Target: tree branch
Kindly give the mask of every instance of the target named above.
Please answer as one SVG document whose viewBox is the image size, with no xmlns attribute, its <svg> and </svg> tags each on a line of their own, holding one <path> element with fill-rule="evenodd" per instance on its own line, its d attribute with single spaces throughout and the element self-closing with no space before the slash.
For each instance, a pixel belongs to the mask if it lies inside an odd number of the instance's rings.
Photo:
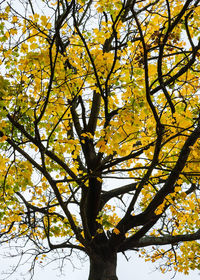
<svg viewBox="0 0 200 280">
<path fill-rule="evenodd" d="M 130 249 L 145 247 L 155 245 L 165 245 L 176 244 L 180 242 L 190 241 L 199 240 L 200 238 L 200 230 L 199 230 L 192 234 L 178 235 L 174 236 L 170 235 L 168 235 L 161 237 L 152 237 L 148 236 L 144 237 L 139 240 L 131 240 L 128 238 L 125 242 L 124 240 L 123 244 L 119 247 L 118 252 L 122 252 L 126 250 L 132 250 Z"/>
</svg>

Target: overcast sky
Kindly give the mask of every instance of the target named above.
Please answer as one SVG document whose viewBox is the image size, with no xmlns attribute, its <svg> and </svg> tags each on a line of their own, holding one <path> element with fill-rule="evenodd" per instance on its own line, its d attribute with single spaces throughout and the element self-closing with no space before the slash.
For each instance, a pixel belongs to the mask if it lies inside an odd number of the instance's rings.
<svg viewBox="0 0 200 280">
<path fill-rule="evenodd" d="M 174 273 L 170 272 L 166 274 L 163 274 L 157 270 L 155 272 L 155 265 L 149 262 L 146 262 L 142 259 L 138 259 L 133 252 L 133 257 L 127 262 L 123 256 L 119 257 L 118 270 L 118 276 L 119 280 L 132 280 L 136 279 L 147 280 L 153 279 L 154 280 L 170 280 L 174 275 Z M 88 274 L 88 267 L 85 263 L 85 267 L 80 270 L 73 271 L 70 266 L 67 272 L 67 269 L 63 277 L 59 276 L 58 272 L 52 270 L 48 270 L 49 276 L 47 279 L 46 270 L 42 270 L 35 275 L 36 276 L 34 280 L 39 280 L 43 279 L 54 280 L 60 279 L 61 280 L 87 280 Z M 177 273 L 173 279 L 176 280 L 200 280 L 200 271 L 195 270 L 197 271 L 193 271 L 187 276 L 181 273 Z"/>
<path fill-rule="evenodd" d="M 155 265 L 149 262 L 145 262 L 143 259 L 139 259 L 133 252 L 131 259 L 127 262 L 123 255 L 119 256 L 118 269 L 118 276 L 119 280 L 132 280 L 136 279 L 147 280 L 168 280 L 172 279 L 177 280 L 200 280 L 200 271 L 196 270 L 197 271 L 191 271 L 190 275 L 185 275 L 181 273 L 178 273 L 175 275 L 171 272 L 164 274 L 155 269 Z M 73 270 L 72 266 L 69 264 L 66 265 L 63 275 L 60 275 L 59 271 L 56 267 L 56 263 L 48 266 L 42 269 L 36 269 L 35 274 L 33 280 L 88 280 L 88 262 L 81 268 L 79 263 L 79 269 Z M 12 260 L 10 259 L 4 260 L 0 257 L 0 271 L 4 270 L 11 264 Z M 7 279 L 14 280 L 29 280 L 29 274 L 26 274 L 23 276 L 17 273 Z M 3 274 L 1 272 L 0 276 L 0 280 L 4 279 L 3 278 Z M 25 268 L 23 272 L 27 271 Z"/>
<path fill-rule="evenodd" d="M 122 255 L 119 259 L 118 268 L 118 276 L 119 280 L 132 280 L 136 279 L 149 280 L 151 279 L 156 280 L 169 280 L 173 278 L 174 280 L 200 280 L 200 271 L 193 271 L 187 276 L 181 273 L 177 273 L 174 278 L 174 273 L 170 272 L 166 274 L 163 274 L 157 270 L 155 272 L 155 265 L 149 262 L 145 262 L 144 260 L 138 258 L 138 257 L 134 258 L 134 253 L 133 256 L 128 263 Z M 48 268 L 41 270 L 35 274 L 35 280 L 39 280 L 43 279 L 54 280 L 60 279 L 61 280 L 87 280 L 88 274 L 88 267 L 85 263 L 85 267 L 80 270 L 73 271 L 71 267 L 68 267 L 68 270 L 66 269 L 65 275 L 61 276 L 59 275 L 58 271 L 53 270 Z M 48 273 L 48 279 L 47 276 L 47 271 Z"/>
</svg>

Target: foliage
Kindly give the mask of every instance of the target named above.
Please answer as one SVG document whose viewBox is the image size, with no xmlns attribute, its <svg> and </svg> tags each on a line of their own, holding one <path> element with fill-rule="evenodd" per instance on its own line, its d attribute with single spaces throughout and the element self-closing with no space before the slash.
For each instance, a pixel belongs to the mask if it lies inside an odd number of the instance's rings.
<svg viewBox="0 0 200 280">
<path fill-rule="evenodd" d="M 200 11 L 199 1 L 191 0 L 111 0 L 88 0 L 54 1 L 36 0 L 34 1 L 18 1 L 2 2 L 0 14 L 0 62 L 1 66 L 0 87 L 0 168 L 0 202 L 0 234 L 2 243 L 17 240 L 25 244 L 34 243 L 34 262 L 51 251 L 62 250 L 81 250 L 92 259 L 94 255 L 104 255 L 105 251 L 115 253 L 140 249 L 140 254 L 150 261 L 162 260 L 161 271 L 171 268 L 188 273 L 189 269 L 199 269 L 200 237 L 200 189 L 199 185 L 200 167 L 199 161 L 200 135 L 199 103 Z M 144 248 L 153 246 L 151 251 Z"/>
</svg>

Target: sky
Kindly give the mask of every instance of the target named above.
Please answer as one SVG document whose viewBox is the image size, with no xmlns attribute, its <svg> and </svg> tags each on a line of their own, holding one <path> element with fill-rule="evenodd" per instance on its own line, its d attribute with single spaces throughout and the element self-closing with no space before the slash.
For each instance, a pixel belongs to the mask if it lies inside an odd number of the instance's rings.
<svg viewBox="0 0 200 280">
<path fill-rule="evenodd" d="M 189 275 L 185 275 L 181 273 L 174 274 L 173 272 L 169 272 L 163 275 L 160 271 L 156 270 L 155 264 L 149 263 L 151 262 L 146 262 L 142 259 L 138 258 L 135 253 L 128 254 L 130 258 L 128 263 L 123 255 L 119 256 L 118 266 L 117 270 L 118 280 L 132 280 L 136 279 L 149 280 L 168 280 L 172 279 L 177 280 L 200 280 L 200 271 L 191 271 Z M 88 262 L 84 263 L 82 268 L 80 264 L 77 264 L 77 269 L 74 270 L 71 264 L 69 262 L 65 267 L 63 275 L 62 276 L 57 268 L 56 263 L 47 266 L 44 268 L 37 268 L 34 276 L 33 280 L 88 280 L 88 268 L 89 270 Z M 12 262 L 12 259 L 5 260 L 0 256 L 0 280 L 4 279 L 3 278 L 2 269 L 5 271 Z M 30 274 L 24 274 L 16 273 L 11 276 L 8 280 L 29 280 Z"/>
<path fill-rule="evenodd" d="M 140 259 L 133 253 L 131 258 L 128 263 L 124 257 L 124 256 L 119 257 L 118 267 L 117 272 L 119 280 L 132 280 L 136 279 L 149 280 L 168 280 L 172 279 L 177 280 L 200 280 L 200 271 L 192 271 L 189 275 L 185 275 L 181 273 L 177 273 L 174 277 L 174 273 L 170 272 L 165 274 L 163 274 L 157 270 L 155 270 L 155 265 L 149 262 L 146 262 L 142 259 Z M 52 270 L 51 271 L 47 268 L 36 272 L 36 276 L 34 280 L 48 279 L 49 280 L 87 280 L 88 274 L 88 265 L 85 264 L 85 267 L 81 269 L 73 271 L 73 269 L 68 266 L 68 272 L 66 269 L 64 277 L 59 275 L 58 271 Z M 47 271 L 48 270 L 49 276 L 47 279 Z"/>
<path fill-rule="evenodd" d="M 157 270 L 155 270 L 155 266 L 148 262 L 148 263 L 143 260 L 133 257 L 128 263 L 123 256 L 119 258 L 118 269 L 118 276 L 119 280 L 132 280 L 136 279 L 149 280 L 151 279 L 156 280 L 168 280 L 172 279 L 177 280 L 199 280 L 200 275 L 200 271 L 193 271 L 187 276 L 181 273 L 177 273 L 174 278 L 174 273 L 163 274 Z M 85 267 L 81 269 L 73 271 L 70 267 L 65 271 L 65 275 L 61 276 L 59 275 L 58 271 L 52 270 L 47 268 L 36 272 L 35 278 L 34 280 L 48 279 L 49 280 L 58 280 L 56 279 L 63 280 L 87 280 L 88 274 L 88 267 L 86 264 Z M 47 271 L 49 276 L 47 279 Z"/>
</svg>

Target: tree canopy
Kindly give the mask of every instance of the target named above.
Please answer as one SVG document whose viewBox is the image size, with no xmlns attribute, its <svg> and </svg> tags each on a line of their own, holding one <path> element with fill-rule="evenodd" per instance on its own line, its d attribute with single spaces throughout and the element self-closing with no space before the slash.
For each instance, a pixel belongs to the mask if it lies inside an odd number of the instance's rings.
<svg viewBox="0 0 200 280">
<path fill-rule="evenodd" d="M 117 253 L 124 253 L 128 250 L 135 250 L 148 261 L 161 261 L 160 269 L 164 272 L 169 269 L 186 273 L 191 269 L 200 269 L 200 188 L 199 184 L 200 170 L 200 107 L 199 103 L 200 41 L 200 0 L 70 0 L 25 0 L 1 1 L 0 12 L 0 185 L 0 243 L 17 242 L 21 247 L 19 254 L 23 255 L 31 249 L 33 271 L 36 262 L 45 259 L 50 252 L 59 252 L 64 260 L 67 255 L 80 251 L 88 256 L 91 264 L 88 280 L 117 280 L 116 269 Z"/>
</svg>

